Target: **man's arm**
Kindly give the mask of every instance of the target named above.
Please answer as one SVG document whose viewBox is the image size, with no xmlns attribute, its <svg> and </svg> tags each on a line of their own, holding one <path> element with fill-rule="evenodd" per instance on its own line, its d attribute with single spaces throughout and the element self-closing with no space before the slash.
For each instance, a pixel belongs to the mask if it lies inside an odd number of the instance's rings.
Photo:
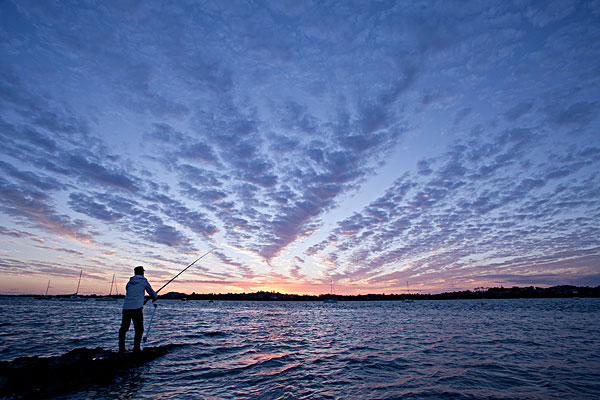
<svg viewBox="0 0 600 400">
<path fill-rule="evenodd" d="M 148 281 L 146 280 L 145 290 L 153 299 L 153 301 L 156 301 L 158 299 L 158 295 L 157 294 L 152 288 Z"/>
</svg>

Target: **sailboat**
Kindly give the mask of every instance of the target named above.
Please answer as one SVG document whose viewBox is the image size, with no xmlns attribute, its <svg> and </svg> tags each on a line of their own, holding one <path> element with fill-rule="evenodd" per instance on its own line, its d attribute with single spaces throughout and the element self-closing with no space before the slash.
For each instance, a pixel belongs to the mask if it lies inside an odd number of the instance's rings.
<svg viewBox="0 0 600 400">
<path fill-rule="evenodd" d="M 334 291 L 333 285 L 333 281 L 331 281 L 330 296 L 324 300 L 324 303 L 337 303 L 337 299 L 335 294 Z"/>
<path fill-rule="evenodd" d="M 412 298 L 408 297 L 403 300 L 406 302 L 412 302 L 413 300 Z M 407 280 L 407 288 L 408 296 L 412 295 L 410 293 L 408 282 Z"/>
<path fill-rule="evenodd" d="M 82 270 L 81 270 L 79 279 L 76 291 L 73 295 L 70 296 L 65 298 L 61 298 L 60 300 L 67 301 L 82 301 L 86 300 L 85 298 L 81 297 L 78 296 L 78 291 L 79 291 L 82 274 Z"/>
<path fill-rule="evenodd" d="M 48 296 L 48 292 L 50 283 L 50 280 L 48 280 L 47 289 L 46 287 L 45 295 L 43 295 L 35 296 L 35 299 L 49 299 L 52 297 Z"/>
<path fill-rule="evenodd" d="M 99 297 L 94 300 L 99 301 L 116 301 L 116 298 L 112 297 L 112 289 L 115 282 L 115 275 L 114 273 L 111 281 L 111 285 L 110 289 L 109 294 L 110 295 L 106 296 Z"/>
</svg>

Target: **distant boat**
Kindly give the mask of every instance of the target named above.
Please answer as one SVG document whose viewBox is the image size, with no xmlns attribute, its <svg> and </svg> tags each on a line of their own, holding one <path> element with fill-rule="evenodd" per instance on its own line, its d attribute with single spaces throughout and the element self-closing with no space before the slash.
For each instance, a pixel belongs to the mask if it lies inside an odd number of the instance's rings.
<svg viewBox="0 0 600 400">
<path fill-rule="evenodd" d="M 330 296 L 324 300 L 324 303 L 337 303 L 337 299 L 335 294 L 334 292 L 333 281 L 331 281 Z"/>
<path fill-rule="evenodd" d="M 82 270 L 81 270 L 79 279 L 76 291 L 74 294 L 68 297 L 64 298 L 60 298 L 60 300 L 67 301 L 82 301 L 86 300 L 86 298 L 80 297 L 78 295 L 78 291 L 79 291 L 82 274 Z"/>
<path fill-rule="evenodd" d="M 112 277 L 110 290 L 108 296 L 104 296 L 96 298 L 95 300 L 98 301 L 116 301 L 116 298 L 112 297 L 112 289 L 115 282 L 115 274 L 113 274 L 113 277 Z"/>
<path fill-rule="evenodd" d="M 52 296 L 48 296 L 48 292 L 50 283 L 50 280 L 48 280 L 47 289 L 46 287 L 45 295 L 35 296 L 36 299 L 50 299 L 51 297 Z"/>
<path fill-rule="evenodd" d="M 404 299 L 405 302 L 412 302 L 413 300 L 413 299 L 409 297 Z M 412 295 L 410 293 L 408 282 L 407 280 L 407 288 L 408 296 Z"/>
</svg>

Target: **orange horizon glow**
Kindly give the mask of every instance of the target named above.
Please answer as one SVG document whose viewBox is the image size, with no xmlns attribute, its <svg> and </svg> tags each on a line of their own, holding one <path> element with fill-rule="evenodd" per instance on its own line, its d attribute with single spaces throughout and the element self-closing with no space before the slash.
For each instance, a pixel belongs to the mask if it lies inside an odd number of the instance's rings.
<svg viewBox="0 0 600 400">
<path fill-rule="evenodd" d="M 162 290 L 160 294 L 175 292 L 187 294 L 213 294 L 271 292 L 283 294 L 304 295 L 311 295 L 316 296 L 330 293 L 330 285 L 321 283 L 294 282 L 286 281 L 273 282 L 259 281 L 240 281 L 224 283 L 211 282 L 193 283 L 183 280 L 179 282 L 174 281 Z M 409 290 L 403 285 L 399 284 L 394 286 L 374 287 L 364 283 L 350 284 L 334 284 L 334 293 L 338 295 L 397 294 L 432 294 L 470 290 L 482 287 L 519 286 L 524 287 L 528 286 L 547 287 L 551 285 L 519 285 L 508 282 L 501 283 L 486 281 L 475 281 L 471 279 L 461 282 L 440 282 L 436 285 L 411 284 Z M 0 295 L 37 295 L 45 293 L 48 282 L 48 277 L 25 275 L 18 275 L 0 283 Z M 80 286 L 79 295 L 108 295 L 112 276 L 99 278 L 95 277 L 93 283 L 86 279 L 85 274 Z M 54 279 L 50 278 L 49 295 L 66 295 L 75 293 L 77 285 L 77 279 L 60 277 Z M 113 288 L 112 294 L 125 294 L 125 286 L 130 277 L 117 277 L 116 284 Z M 151 276 L 146 276 L 153 288 L 158 291 L 168 280 L 162 279 L 156 279 Z"/>
</svg>

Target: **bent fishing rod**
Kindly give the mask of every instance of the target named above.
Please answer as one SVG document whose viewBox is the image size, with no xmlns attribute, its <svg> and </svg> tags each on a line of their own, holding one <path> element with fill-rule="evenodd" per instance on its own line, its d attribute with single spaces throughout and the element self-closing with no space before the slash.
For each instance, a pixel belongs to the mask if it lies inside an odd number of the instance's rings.
<svg viewBox="0 0 600 400">
<path fill-rule="evenodd" d="M 214 250 L 210 250 L 204 254 L 190 264 L 171 279 L 160 288 L 156 291 L 157 294 L 170 283 L 192 266 L 198 261 L 203 258 Z M 151 299 L 149 298 L 144 301 L 144 305 Z"/>
</svg>

